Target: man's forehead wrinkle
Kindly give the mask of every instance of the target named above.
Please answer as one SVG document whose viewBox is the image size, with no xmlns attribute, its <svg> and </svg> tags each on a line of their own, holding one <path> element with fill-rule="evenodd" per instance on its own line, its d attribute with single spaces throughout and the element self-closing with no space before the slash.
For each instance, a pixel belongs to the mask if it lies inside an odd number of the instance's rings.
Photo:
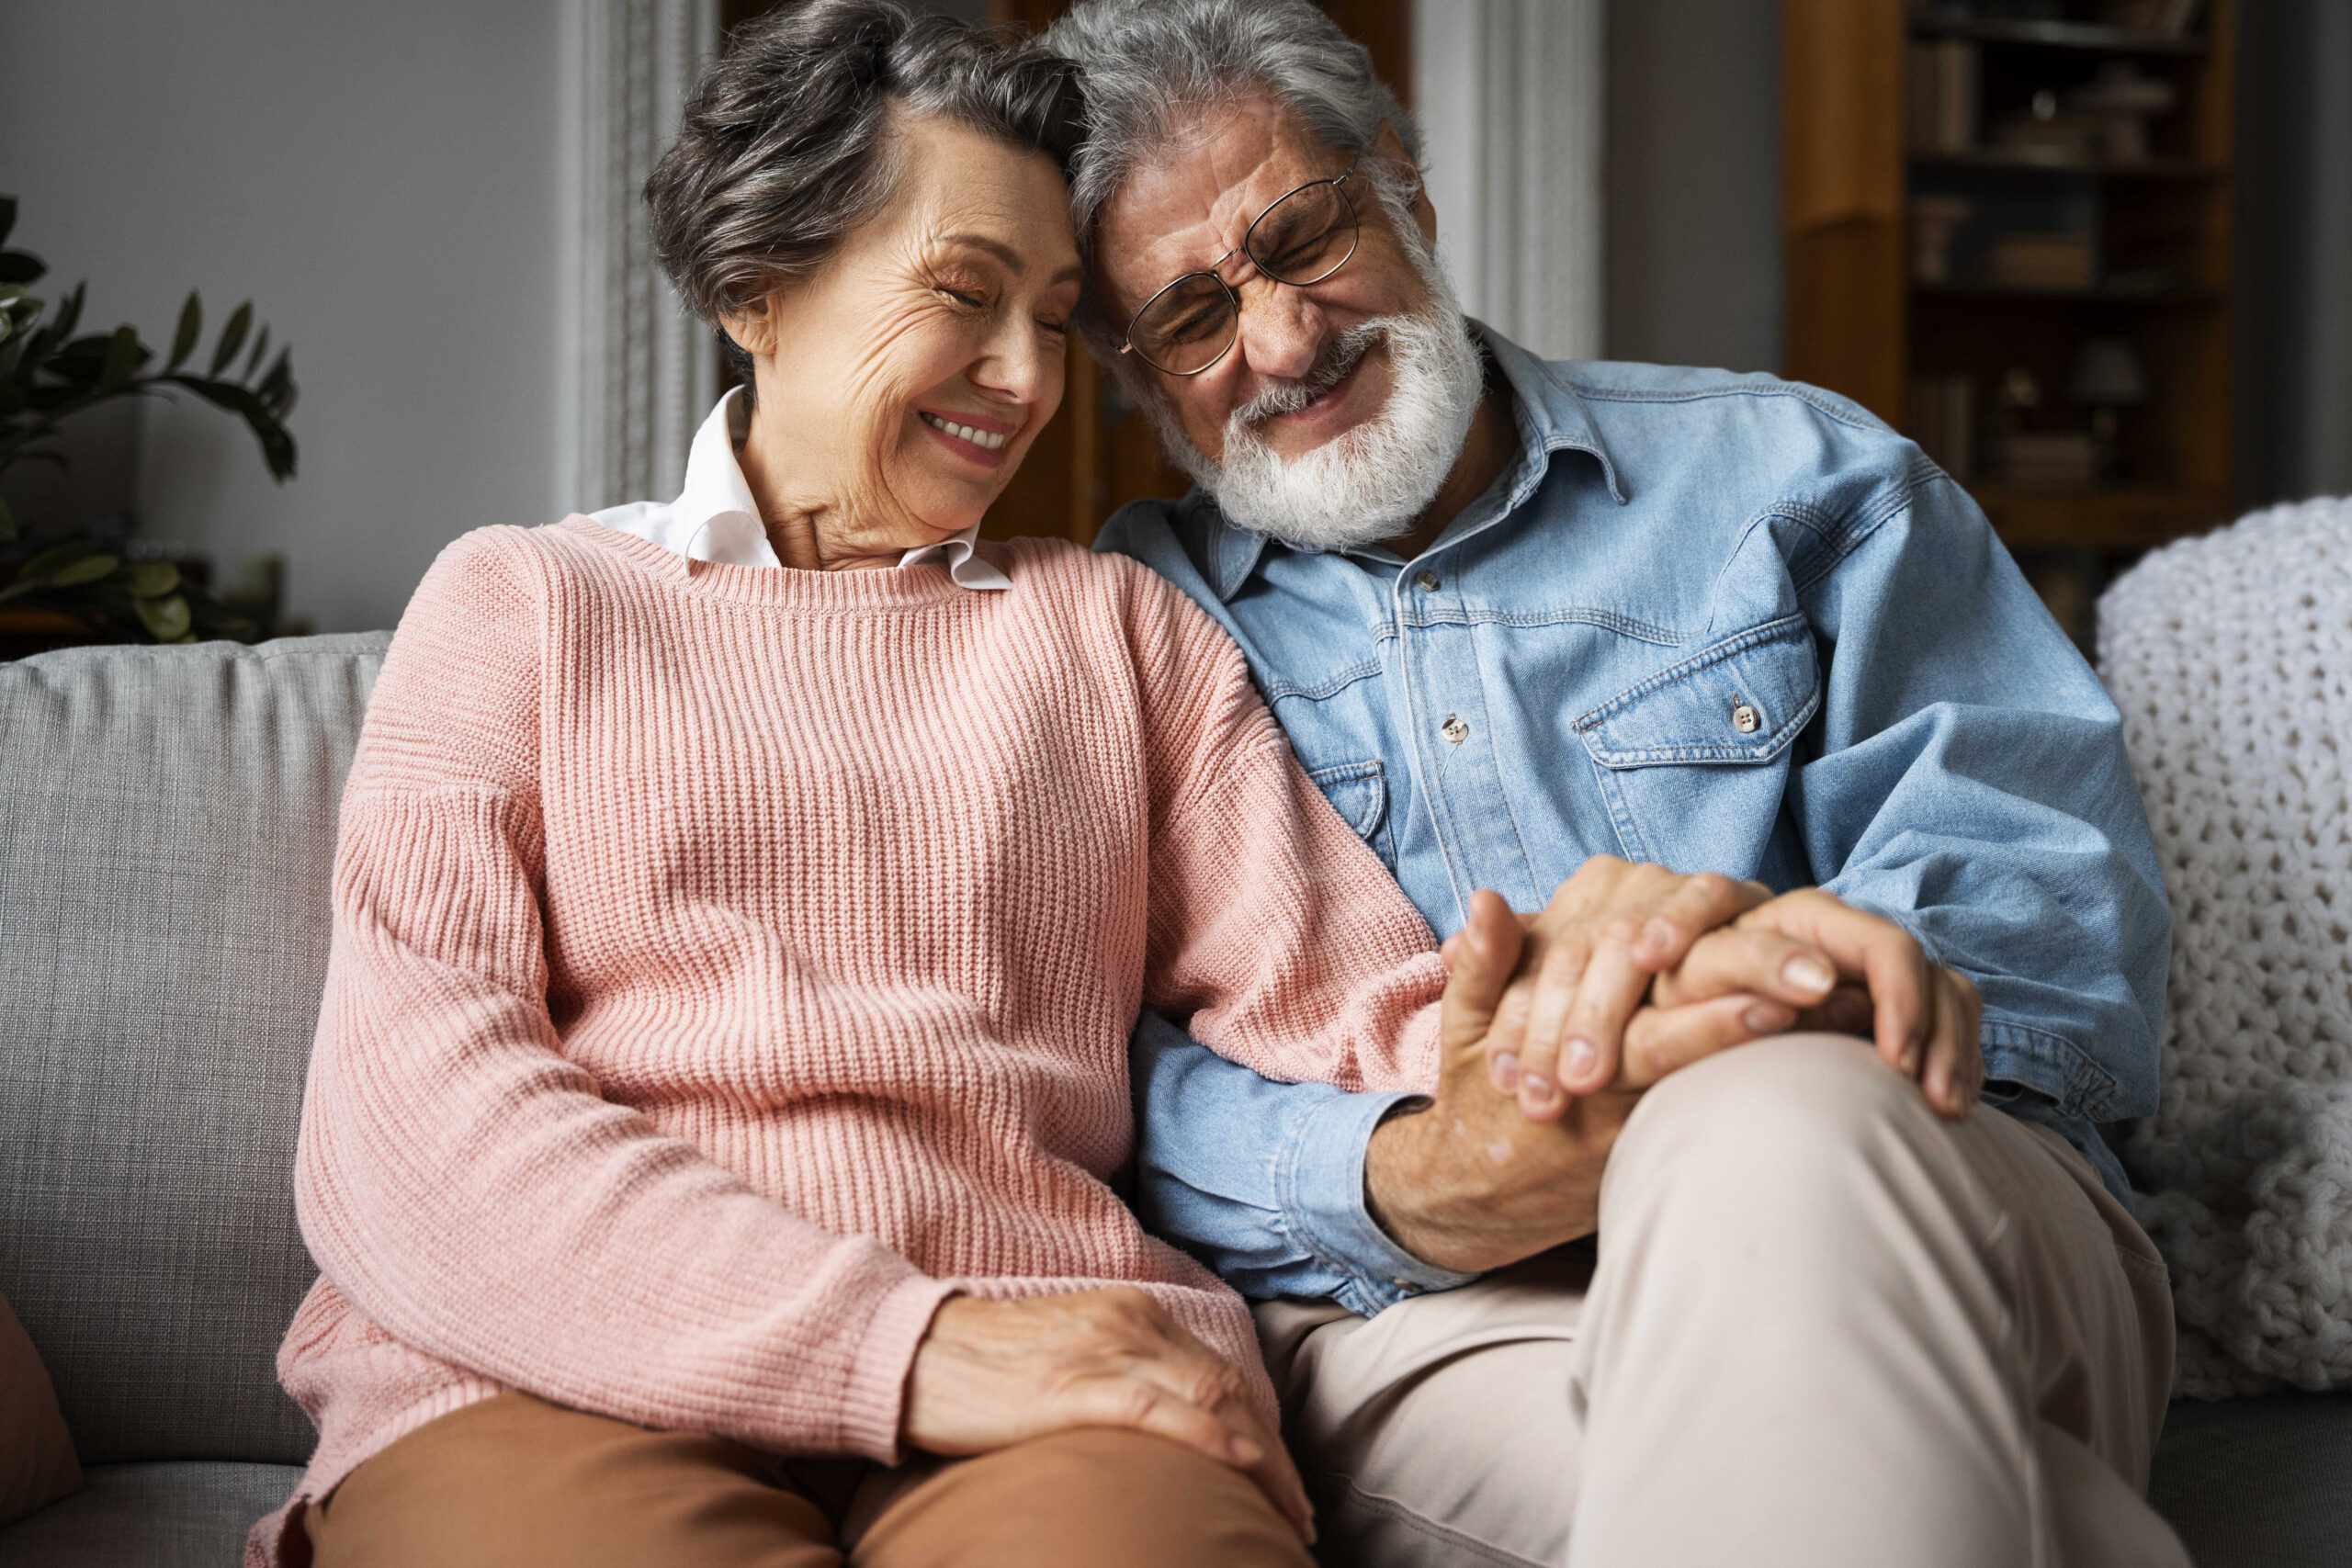
<svg viewBox="0 0 2352 1568">
<path fill-rule="evenodd" d="M 1163 283 L 1186 271 L 1203 269 L 1240 244 L 1248 226 L 1265 207 L 1296 185 L 1313 177 L 1310 138 L 1303 137 L 1288 114 L 1263 97 L 1251 97 L 1191 122 L 1160 156 L 1148 159 L 1130 180 L 1118 207 L 1125 213 L 1162 202 L 1199 215 L 1158 233 L 1137 247 L 1138 269 Z M 1123 227 L 1114 213 L 1112 228 Z"/>
</svg>

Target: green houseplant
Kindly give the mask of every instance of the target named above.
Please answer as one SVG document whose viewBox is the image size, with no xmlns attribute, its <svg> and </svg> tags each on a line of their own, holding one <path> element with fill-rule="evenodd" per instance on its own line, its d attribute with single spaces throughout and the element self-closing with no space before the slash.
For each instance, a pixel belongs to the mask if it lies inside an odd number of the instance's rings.
<svg viewBox="0 0 2352 1568">
<path fill-rule="evenodd" d="M 36 255 L 6 246 L 18 207 L 15 197 L 0 197 L 0 476 L 18 462 L 67 462 L 52 442 L 66 419 L 111 400 L 186 390 L 241 418 L 254 434 L 273 478 L 283 483 L 296 472 L 297 447 L 284 423 L 297 398 L 287 348 L 265 364 L 270 335 L 266 325 L 254 334 L 251 302 L 241 304 L 223 324 L 202 372 L 190 363 L 202 333 L 202 310 L 195 291 L 187 298 L 162 367 L 131 325 L 77 336 L 86 285 L 78 285 L 52 305 L 27 291 L 48 269 Z M 249 640 L 263 630 L 255 616 L 204 590 L 170 560 L 131 558 L 118 543 L 17 517 L 0 497 L 0 611 L 32 608 L 102 640 L 195 641 L 200 635 Z"/>
</svg>

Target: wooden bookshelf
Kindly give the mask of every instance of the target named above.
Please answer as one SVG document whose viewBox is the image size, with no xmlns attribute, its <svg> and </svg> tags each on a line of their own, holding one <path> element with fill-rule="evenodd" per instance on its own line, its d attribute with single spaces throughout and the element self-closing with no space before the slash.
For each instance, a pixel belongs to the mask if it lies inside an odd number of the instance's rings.
<svg viewBox="0 0 2352 1568">
<path fill-rule="evenodd" d="M 2230 513 L 2230 266 L 2234 0 L 2207 0 L 2183 33 L 2114 24 L 2137 7 L 2091 0 L 2031 6 L 1997 0 L 1784 0 L 1784 357 L 1789 375 L 1844 392 L 1920 441 L 1980 502 L 2030 572 L 2077 636 L 2103 578 L 2145 548 L 2222 522 Z"/>
</svg>

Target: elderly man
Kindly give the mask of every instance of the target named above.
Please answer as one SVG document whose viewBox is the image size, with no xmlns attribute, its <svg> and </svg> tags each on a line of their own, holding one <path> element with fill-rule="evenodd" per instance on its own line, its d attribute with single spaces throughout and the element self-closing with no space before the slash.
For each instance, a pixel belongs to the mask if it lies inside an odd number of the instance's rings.
<svg viewBox="0 0 2352 1568">
<path fill-rule="evenodd" d="M 1143 1206 L 1250 1295 L 1332 1559 L 1372 1563 L 2149 1563 L 2186 1560 L 2143 1495 L 2173 1348 L 2166 1280 L 2095 1123 L 2152 1110 L 2169 917 L 2113 708 L 1960 489 L 1898 435 L 1841 398 L 1770 378 L 1616 364 L 1547 364 L 1463 316 L 1440 265 L 1413 124 L 1355 45 L 1305 0 L 1084 0 L 1049 36 L 1085 68 L 1093 135 L 1073 196 L 1093 284 L 1087 334 L 1198 485 L 1183 501 L 1128 507 L 1102 537 L 1177 581 L 1235 637 L 1306 766 L 1441 933 L 1463 929 L 1476 888 L 1543 911 L 1483 1063 L 1453 1064 L 1430 1098 L 1269 1084 L 1147 1018 L 1134 1045 Z"/>
</svg>

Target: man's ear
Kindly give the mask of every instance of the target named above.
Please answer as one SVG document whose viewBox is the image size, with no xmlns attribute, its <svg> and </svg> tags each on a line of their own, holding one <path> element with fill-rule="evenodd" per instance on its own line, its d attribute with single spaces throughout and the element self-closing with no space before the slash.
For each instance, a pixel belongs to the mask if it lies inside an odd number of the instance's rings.
<svg viewBox="0 0 2352 1568">
<path fill-rule="evenodd" d="M 1428 195 L 1427 183 L 1417 164 L 1408 153 L 1393 124 L 1385 118 L 1377 130 L 1372 150 L 1377 155 L 1396 165 L 1412 181 L 1410 211 L 1427 243 L 1434 245 L 1437 235 L 1437 218 Z"/>
</svg>

